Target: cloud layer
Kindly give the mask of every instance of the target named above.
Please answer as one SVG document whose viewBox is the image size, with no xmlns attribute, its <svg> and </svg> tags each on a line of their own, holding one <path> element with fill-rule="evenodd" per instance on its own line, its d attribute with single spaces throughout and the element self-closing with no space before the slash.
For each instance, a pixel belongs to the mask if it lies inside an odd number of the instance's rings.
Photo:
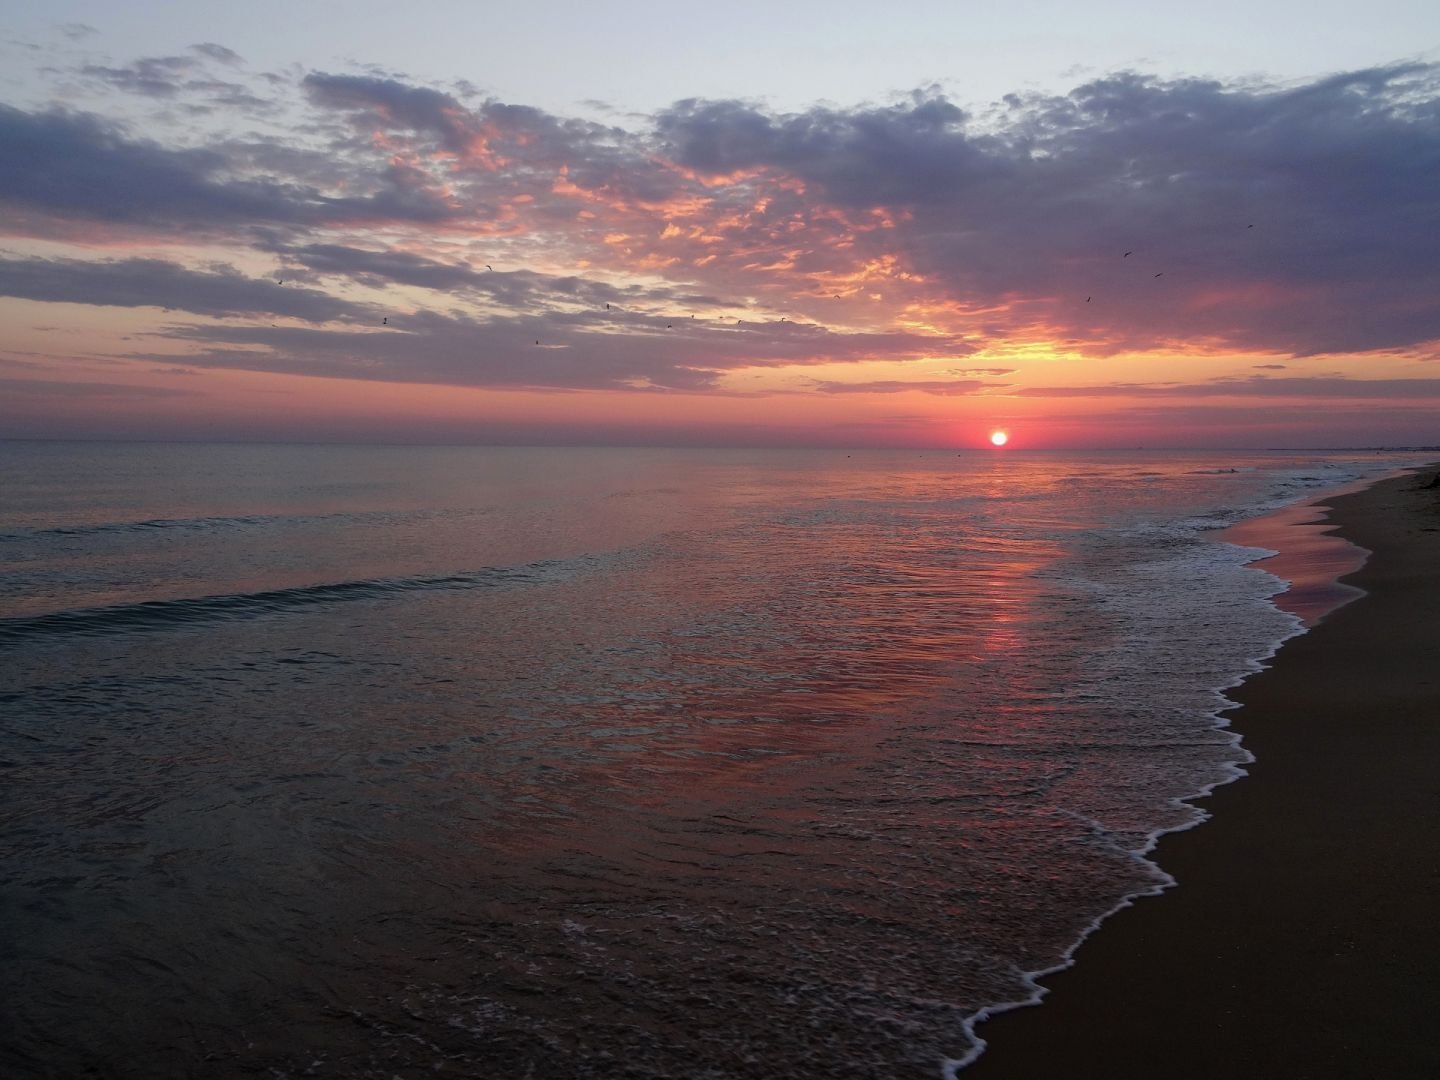
<svg viewBox="0 0 1440 1080">
<path fill-rule="evenodd" d="M 726 375 L 752 368 L 952 360 L 1028 343 L 1097 359 L 1145 349 L 1240 354 L 1268 359 L 1383 352 L 1428 358 L 1440 334 L 1440 67 L 1406 63 L 1282 87 L 1116 73 L 1059 96 L 1017 95 L 980 114 L 926 91 L 892 102 L 779 113 L 749 101 L 688 100 L 620 125 L 564 116 L 379 72 L 255 74 L 224 44 L 202 43 L 182 55 L 82 66 L 67 75 L 130 103 L 103 109 L 80 101 L 0 109 L 0 295 L 33 301 L 170 310 L 147 354 L 166 363 L 379 380 L 503 387 L 738 392 Z M 814 392 L 1080 396 L 1122 392 L 1082 386 L 1009 388 L 1016 366 L 951 367 L 904 379 L 821 375 L 805 383 Z M 1172 389 L 1143 380 L 1112 384 L 1128 395 L 1344 396 L 1358 381 L 1259 378 Z"/>
</svg>

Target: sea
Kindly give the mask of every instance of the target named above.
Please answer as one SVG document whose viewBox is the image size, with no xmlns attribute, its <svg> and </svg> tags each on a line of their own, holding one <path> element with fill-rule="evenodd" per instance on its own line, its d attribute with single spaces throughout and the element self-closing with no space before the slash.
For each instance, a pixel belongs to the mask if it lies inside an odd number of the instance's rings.
<svg viewBox="0 0 1440 1080">
<path fill-rule="evenodd" d="M 1286 584 L 1265 570 L 1265 551 L 1222 541 L 1224 527 L 1408 465 L 1404 455 L 1363 452 L 1059 452 L 194 445 L 0 442 L 0 1073 L 7 1077 L 686 1078 L 953 1078 L 979 1052 L 989 1011 L 1028 1000 L 1105 916 L 1173 882 L 1148 856 L 1158 835 L 1202 822 L 1204 793 L 1241 775 L 1250 757 L 1221 717 L 1226 693 L 1305 627 L 1273 601 Z"/>
</svg>

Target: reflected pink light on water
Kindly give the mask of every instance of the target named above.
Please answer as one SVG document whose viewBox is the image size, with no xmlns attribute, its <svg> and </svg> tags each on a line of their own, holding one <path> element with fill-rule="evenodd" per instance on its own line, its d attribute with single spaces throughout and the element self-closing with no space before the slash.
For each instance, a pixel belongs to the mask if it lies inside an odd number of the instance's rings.
<svg viewBox="0 0 1440 1080">
<path fill-rule="evenodd" d="M 1337 580 L 1360 569 L 1367 559 L 1366 551 L 1333 534 L 1334 526 L 1327 523 L 1327 507 L 1322 503 L 1304 503 L 1237 524 L 1221 533 L 1221 539 L 1241 546 L 1277 550 L 1279 554 L 1261 558 L 1255 565 L 1288 583 L 1285 591 L 1272 599 L 1277 606 L 1296 615 L 1308 626 L 1313 626 L 1328 614 L 1364 594 L 1362 590 Z"/>
</svg>

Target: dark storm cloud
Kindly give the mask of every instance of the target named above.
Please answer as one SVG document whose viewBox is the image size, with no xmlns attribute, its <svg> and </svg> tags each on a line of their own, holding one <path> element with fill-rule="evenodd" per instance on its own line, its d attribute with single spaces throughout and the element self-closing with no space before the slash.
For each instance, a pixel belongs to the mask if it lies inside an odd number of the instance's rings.
<svg viewBox="0 0 1440 1080">
<path fill-rule="evenodd" d="M 218 317 L 261 314 L 297 318 L 315 323 L 344 318 L 371 318 L 372 311 L 316 290 L 279 285 L 271 281 L 249 278 L 231 270 L 197 272 L 165 260 L 133 258 L 100 262 L 64 259 L 0 259 L 0 295 L 41 301 L 129 307 L 150 306 Z"/>
</svg>

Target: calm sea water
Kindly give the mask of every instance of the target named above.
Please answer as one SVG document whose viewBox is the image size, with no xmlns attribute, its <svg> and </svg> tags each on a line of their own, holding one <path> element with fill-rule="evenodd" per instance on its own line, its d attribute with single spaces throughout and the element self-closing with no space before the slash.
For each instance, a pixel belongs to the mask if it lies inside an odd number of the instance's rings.
<svg viewBox="0 0 1440 1080">
<path fill-rule="evenodd" d="M 7 1076 L 938 1078 L 974 1051 L 970 1020 L 983 1008 L 1032 996 L 1032 973 L 1057 966 L 1100 916 L 1168 879 L 1144 857 L 1156 835 L 1198 820 L 1186 799 L 1234 776 L 1247 757 L 1216 719 L 1224 690 L 1254 670 L 1299 623 L 1267 601 L 1282 585 L 1212 531 L 1247 515 L 1402 465 L 1395 456 L 821 452 L 0 444 L 0 992 L 0 1070 Z"/>
</svg>

